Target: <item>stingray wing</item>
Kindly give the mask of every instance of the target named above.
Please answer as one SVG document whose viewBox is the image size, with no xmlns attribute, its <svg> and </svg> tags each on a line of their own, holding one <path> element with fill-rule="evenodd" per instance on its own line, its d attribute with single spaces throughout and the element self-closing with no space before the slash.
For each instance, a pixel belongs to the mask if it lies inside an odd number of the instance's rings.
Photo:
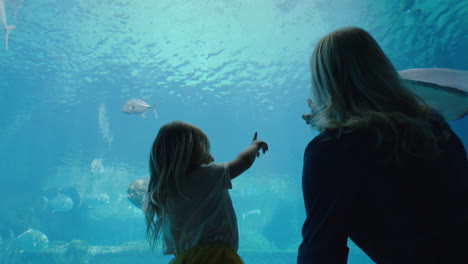
<svg viewBox="0 0 468 264">
<path fill-rule="evenodd" d="M 448 120 L 453 120 L 461 118 L 468 114 L 468 71 L 460 71 L 448 69 L 431 68 L 429 69 L 412 69 L 401 71 L 399 73 L 406 87 L 427 102 L 426 103 L 439 112 Z"/>
</svg>

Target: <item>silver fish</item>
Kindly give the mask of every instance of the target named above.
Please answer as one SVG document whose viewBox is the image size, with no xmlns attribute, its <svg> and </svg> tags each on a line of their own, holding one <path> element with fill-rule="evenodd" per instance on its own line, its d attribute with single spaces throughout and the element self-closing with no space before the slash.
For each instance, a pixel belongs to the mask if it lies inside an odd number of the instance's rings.
<svg viewBox="0 0 468 264">
<path fill-rule="evenodd" d="M 105 167 L 103 165 L 102 160 L 103 159 L 97 158 L 93 160 L 90 166 L 91 168 L 91 172 L 95 174 L 101 174 L 105 172 Z"/>
<path fill-rule="evenodd" d="M 111 145 L 113 141 L 113 137 L 110 130 L 109 119 L 106 114 L 107 110 L 106 106 L 104 104 L 100 104 L 99 106 L 98 113 L 98 129 L 101 134 L 103 139 L 107 142 L 109 149 L 111 148 Z"/>
<path fill-rule="evenodd" d="M 130 202 L 138 208 L 142 208 L 144 204 L 147 195 L 150 178 L 148 177 L 143 177 L 145 178 L 140 178 L 134 181 L 128 186 L 127 193 L 127 197 Z"/>
<path fill-rule="evenodd" d="M 156 119 L 158 118 L 157 113 L 155 107 L 157 106 L 155 105 L 152 106 L 140 99 L 134 99 L 126 102 L 122 108 L 122 112 L 129 114 L 139 114 L 143 117 L 145 117 L 144 113 L 150 109 L 154 112 L 154 114 Z"/>
<path fill-rule="evenodd" d="M 48 246 L 49 240 L 45 234 L 38 230 L 29 228 L 29 229 L 17 237 L 15 240 L 17 244 L 21 251 L 37 252 L 46 249 Z"/>
<path fill-rule="evenodd" d="M 9 25 L 8 26 L 5 12 L 5 8 L 3 0 L 0 0 L 0 18 L 1 28 L 2 26 L 5 30 L 5 49 L 8 50 L 8 39 L 10 31 L 16 28 L 16 26 L 14 25 Z"/>
<path fill-rule="evenodd" d="M 243 220 L 245 220 L 246 217 L 252 215 L 260 215 L 261 213 L 262 212 L 258 209 L 252 209 L 254 210 L 250 210 L 246 212 L 243 212 L 242 215 Z"/>
<path fill-rule="evenodd" d="M 45 197 L 42 198 L 46 201 L 46 206 L 49 206 L 52 210 L 53 213 L 58 212 L 66 212 L 70 211 L 73 207 L 74 203 L 70 196 L 59 193 L 58 195 L 49 200 Z"/>
</svg>

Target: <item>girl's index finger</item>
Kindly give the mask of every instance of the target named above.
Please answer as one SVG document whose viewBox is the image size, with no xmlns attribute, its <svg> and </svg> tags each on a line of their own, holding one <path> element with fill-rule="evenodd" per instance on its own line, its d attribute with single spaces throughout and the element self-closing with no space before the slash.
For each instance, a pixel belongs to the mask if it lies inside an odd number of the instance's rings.
<svg viewBox="0 0 468 264">
<path fill-rule="evenodd" d="M 257 134 L 259 133 L 255 132 L 254 135 L 253 140 L 251 141 L 255 141 L 257 138 Z"/>
</svg>

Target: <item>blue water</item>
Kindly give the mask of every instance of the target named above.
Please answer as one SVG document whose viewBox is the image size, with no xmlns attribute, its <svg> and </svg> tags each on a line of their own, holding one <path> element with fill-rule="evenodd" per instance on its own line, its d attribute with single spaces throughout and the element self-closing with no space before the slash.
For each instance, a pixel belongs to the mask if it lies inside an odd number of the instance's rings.
<svg viewBox="0 0 468 264">
<path fill-rule="evenodd" d="M 7 250 L 11 230 L 15 237 L 32 227 L 46 234 L 52 246 L 79 240 L 91 246 L 111 246 L 116 248 L 135 243 L 149 259 L 165 260 L 160 251 L 146 252 L 144 216 L 125 199 L 128 183 L 147 175 L 147 162 L 150 146 L 160 126 L 173 120 L 181 120 L 195 124 L 205 131 L 211 140 L 213 157 L 218 161 L 232 160 L 250 141 L 255 131 L 270 145 L 270 152 L 258 159 L 251 169 L 233 182 L 232 198 L 239 222 L 241 255 L 247 263 L 257 263 L 274 256 L 277 263 L 294 263 L 304 216 L 300 182 L 303 152 L 306 145 L 316 134 L 299 117 L 307 111 L 310 83 L 308 61 L 311 52 L 318 39 L 332 30 L 345 26 L 359 26 L 373 34 L 398 70 L 413 68 L 449 68 L 468 71 L 466 56 L 468 2 L 462 0 L 412 1 L 292 0 L 163 0 L 159 1 L 143 0 L 52 0 L 26 1 L 17 10 L 16 22 L 10 1 L 5 2 L 7 24 L 17 24 L 9 37 L 9 50 L 3 49 L 3 38 L 0 37 L 0 149 L 0 261 L 7 263 L 51 263 L 46 254 L 21 252 L 14 245 Z M 76 205 L 68 212 L 53 212 L 43 199 L 45 189 L 75 186 L 84 195 L 107 193 L 110 203 Z M 159 119 L 155 119 L 150 110 L 145 117 L 121 113 L 121 107 L 127 100 L 140 98 L 157 107 Z M 468 147 L 468 122 L 467 117 L 450 123 L 464 143 Z M 349 263 L 372 263 L 356 246 L 350 243 Z M 93 173 L 90 166 L 94 159 L 102 159 L 104 172 Z M 110 253 L 95 259 L 93 263 L 117 263 Z M 251 210 L 262 212 L 242 218 L 242 213 Z M 140 263 L 137 258 L 127 263 Z"/>
</svg>

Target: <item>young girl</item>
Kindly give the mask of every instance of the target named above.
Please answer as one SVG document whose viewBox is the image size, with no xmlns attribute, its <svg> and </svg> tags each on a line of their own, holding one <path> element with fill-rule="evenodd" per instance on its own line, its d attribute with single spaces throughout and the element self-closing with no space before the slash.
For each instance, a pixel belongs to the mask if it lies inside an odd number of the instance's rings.
<svg viewBox="0 0 468 264">
<path fill-rule="evenodd" d="M 148 189 L 148 201 L 145 209 L 147 228 L 147 234 L 152 248 L 158 240 L 162 240 L 164 255 L 174 254 L 176 256 L 170 264 L 188 263 L 218 264 L 243 263 L 237 254 L 238 244 L 238 233 L 236 217 L 228 190 L 232 188 L 231 180 L 238 176 L 252 165 L 261 150 L 265 153 L 268 149 L 268 145 L 264 142 L 257 139 L 257 133 L 255 133 L 252 143 L 230 162 L 216 163 L 209 152 L 210 146 L 209 140 L 202 130 L 188 123 L 177 121 L 165 125 L 161 127 L 152 147 L 149 164 L 151 177 Z"/>
</svg>

